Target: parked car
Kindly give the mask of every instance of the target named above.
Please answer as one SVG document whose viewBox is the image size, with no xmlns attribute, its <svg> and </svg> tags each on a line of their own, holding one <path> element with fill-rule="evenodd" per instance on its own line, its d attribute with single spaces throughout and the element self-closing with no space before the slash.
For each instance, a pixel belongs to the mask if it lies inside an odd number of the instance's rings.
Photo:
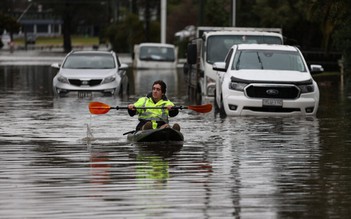
<svg viewBox="0 0 351 219">
<path fill-rule="evenodd" d="M 319 89 L 317 84 L 312 77 L 310 73 L 319 73 L 323 71 L 322 65 L 311 65 L 309 69 L 303 56 L 299 49 L 293 46 L 279 45 L 253 44 L 240 44 L 232 46 L 228 53 L 224 62 L 217 62 L 213 64 L 213 70 L 217 71 L 216 87 L 215 94 L 215 106 L 221 114 L 230 116 L 253 115 L 315 115 L 318 109 L 319 99 Z"/>
<path fill-rule="evenodd" d="M 61 65 L 57 63 L 52 64 L 51 66 L 58 69 L 58 73 L 53 80 L 53 87 L 54 93 L 62 96 L 70 92 L 76 92 L 80 93 L 85 92 L 101 92 L 108 95 L 121 94 L 126 94 L 129 88 L 128 77 L 126 73 L 128 66 L 127 64 L 121 64 L 118 57 L 114 52 L 102 51 L 72 51 L 66 55 Z"/>
</svg>

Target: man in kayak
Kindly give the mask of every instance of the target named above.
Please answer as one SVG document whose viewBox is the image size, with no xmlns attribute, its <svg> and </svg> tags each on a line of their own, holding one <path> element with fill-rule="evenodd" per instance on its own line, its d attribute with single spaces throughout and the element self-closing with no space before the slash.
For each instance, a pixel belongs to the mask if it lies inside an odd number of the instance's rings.
<svg viewBox="0 0 351 219">
<path fill-rule="evenodd" d="M 138 114 L 139 118 L 139 123 L 136 128 L 136 131 L 142 130 L 149 129 L 163 128 L 170 127 L 168 119 L 168 116 L 173 117 L 179 114 L 179 109 L 173 109 L 174 104 L 166 97 L 166 84 L 162 80 L 158 80 L 153 83 L 152 88 L 152 92 L 148 93 L 146 97 L 142 97 L 137 100 L 134 104 L 128 104 L 128 112 L 130 116 L 134 116 L 134 115 Z M 161 109 L 135 109 L 139 107 L 158 107 Z M 176 122 L 172 128 L 176 130 L 180 131 L 180 127 Z"/>
</svg>

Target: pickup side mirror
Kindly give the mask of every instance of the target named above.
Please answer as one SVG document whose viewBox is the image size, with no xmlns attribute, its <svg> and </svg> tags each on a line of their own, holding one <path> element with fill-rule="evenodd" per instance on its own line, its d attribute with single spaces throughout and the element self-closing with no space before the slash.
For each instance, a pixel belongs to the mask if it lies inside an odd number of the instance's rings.
<svg viewBox="0 0 351 219">
<path fill-rule="evenodd" d="M 316 74 L 320 73 L 324 71 L 324 69 L 321 65 L 311 64 L 310 67 L 311 74 Z"/>
<path fill-rule="evenodd" d="M 196 64 L 197 56 L 197 45 L 195 44 L 188 44 L 187 51 L 187 63 L 191 65 L 194 64 Z"/>
<path fill-rule="evenodd" d="M 226 72 L 226 63 L 224 62 L 215 62 L 213 65 L 213 70 L 222 72 Z"/>
</svg>

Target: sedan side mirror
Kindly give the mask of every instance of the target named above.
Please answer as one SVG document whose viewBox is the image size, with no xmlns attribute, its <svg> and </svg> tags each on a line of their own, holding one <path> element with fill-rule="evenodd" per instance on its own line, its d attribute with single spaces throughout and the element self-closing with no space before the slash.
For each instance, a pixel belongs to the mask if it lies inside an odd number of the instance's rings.
<svg viewBox="0 0 351 219">
<path fill-rule="evenodd" d="M 119 65 L 119 70 L 127 70 L 128 69 L 128 65 L 124 63 L 121 63 L 120 67 Z"/>
<path fill-rule="evenodd" d="M 57 63 L 53 63 L 51 66 L 52 68 L 59 69 L 61 66 L 61 64 Z"/>
</svg>

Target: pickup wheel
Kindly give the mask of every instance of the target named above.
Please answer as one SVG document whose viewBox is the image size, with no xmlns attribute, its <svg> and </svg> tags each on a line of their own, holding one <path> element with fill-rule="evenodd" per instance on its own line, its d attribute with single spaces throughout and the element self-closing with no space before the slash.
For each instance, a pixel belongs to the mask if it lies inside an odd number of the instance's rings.
<svg viewBox="0 0 351 219">
<path fill-rule="evenodd" d="M 223 101 L 221 103 L 221 108 L 220 106 L 219 112 L 221 116 L 221 117 L 225 117 L 227 115 L 224 108 Z"/>
<path fill-rule="evenodd" d="M 219 108 L 216 97 L 217 93 L 215 89 L 214 92 L 214 104 L 215 112 L 218 112 L 219 110 Z"/>
<path fill-rule="evenodd" d="M 225 117 L 226 115 L 226 113 L 224 109 L 223 101 L 223 97 L 221 95 L 221 101 L 222 102 L 218 103 L 216 97 L 217 93 L 216 95 L 216 89 L 215 91 L 215 96 L 214 101 L 215 113 L 219 113 L 221 117 Z"/>
<path fill-rule="evenodd" d="M 221 94 L 221 101 L 219 105 L 219 113 L 221 117 L 225 117 L 226 115 L 226 113 L 224 107 L 223 101 L 223 97 Z"/>
</svg>

